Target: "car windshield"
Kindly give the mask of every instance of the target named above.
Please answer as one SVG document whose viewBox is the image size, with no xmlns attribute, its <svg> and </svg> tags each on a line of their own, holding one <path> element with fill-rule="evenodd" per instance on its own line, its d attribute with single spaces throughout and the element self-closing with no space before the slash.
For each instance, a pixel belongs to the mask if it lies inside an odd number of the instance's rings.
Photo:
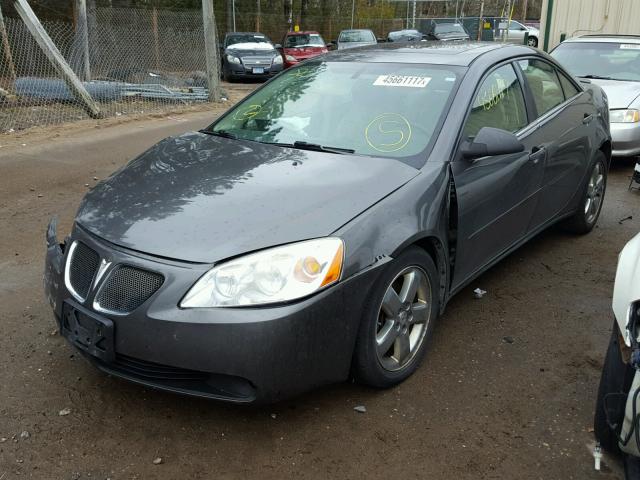
<svg viewBox="0 0 640 480">
<path fill-rule="evenodd" d="M 401 41 L 421 39 L 423 35 L 417 30 L 405 30 L 401 31 L 390 32 L 388 35 L 388 39 L 392 41 Z"/>
<path fill-rule="evenodd" d="M 449 23 L 439 23 L 441 24 L 436 24 L 435 29 L 435 33 L 439 34 L 458 33 L 467 34 L 463 27 L 459 24 Z"/>
<path fill-rule="evenodd" d="M 562 64 L 572 75 L 583 77 L 590 76 L 595 78 L 602 77 L 615 80 L 634 81 L 640 81 L 640 44 L 634 43 L 586 42 L 568 42 L 560 45 L 552 52 L 552 56 Z"/>
<path fill-rule="evenodd" d="M 417 64 L 334 62 L 314 62 L 287 70 L 230 111 L 208 130 L 215 134 L 264 143 L 293 146 L 296 141 L 334 149 L 341 149 L 364 155 L 403 158 L 414 157 L 424 152 L 437 134 L 441 120 L 463 69 L 456 67 Z M 415 159 L 419 163 L 424 160 L 423 156 Z"/>
<path fill-rule="evenodd" d="M 265 35 L 257 34 L 235 34 L 227 37 L 227 46 L 231 46 L 237 44 L 256 43 L 261 44 L 265 43 L 270 45 L 270 41 Z"/>
<path fill-rule="evenodd" d="M 355 42 L 359 43 L 368 42 L 374 42 L 376 41 L 375 37 L 371 31 L 363 30 L 357 31 L 345 31 L 341 32 L 338 41 L 344 43 Z"/>
<path fill-rule="evenodd" d="M 318 34 L 299 34 L 295 35 L 290 35 L 286 37 L 284 46 L 287 48 L 291 48 L 311 46 L 319 46 L 324 47 L 325 43 L 322 37 Z"/>
</svg>

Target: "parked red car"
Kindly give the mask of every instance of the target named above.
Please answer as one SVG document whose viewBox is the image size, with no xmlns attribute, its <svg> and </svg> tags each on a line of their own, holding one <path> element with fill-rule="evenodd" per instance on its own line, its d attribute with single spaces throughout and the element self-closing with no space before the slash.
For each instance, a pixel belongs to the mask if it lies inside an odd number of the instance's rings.
<svg viewBox="0 0 640 480">
<path fill-rule="evenodd" d="M 290 67 L 302 61 L 322 54 L 328 52 L 327 47 L 321 35 L 315 31 L 304 31 L 302 32 L 288 32 L 284 37 L 282 42 L 284 62 L 284 68 Z"/>
</svg>

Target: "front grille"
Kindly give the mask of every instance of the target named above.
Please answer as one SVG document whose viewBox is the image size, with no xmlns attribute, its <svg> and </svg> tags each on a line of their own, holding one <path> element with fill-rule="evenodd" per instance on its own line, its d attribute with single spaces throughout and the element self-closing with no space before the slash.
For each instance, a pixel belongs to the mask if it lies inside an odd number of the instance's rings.
<svg viewBox="0 0 640 480">
<path fill-rule="evenodd" d="M 105 282 L 98 295 L 96 301 L 99 310 L 121 314 L 129 313 L 139 307 L 159 289 L 163 283 L 164 279 L 162 275 L 138 268 L 126 265 L 120 265 L 109 276 Z"/>
<path fill-rule="evenodd" d="M 273 60 L 269 57 L 243 57 L 241 60 L 244 65 L 250 67 L 269 67 Z"/>
<path fill-rule="evenodd" d="M 79 300 L 84 301 L 88 294 L 99 265 L 99 254 L 81 242 L 76 242 L 70 258 L 68 281 L 73 292 L 75 293 Z"/>
</svg>

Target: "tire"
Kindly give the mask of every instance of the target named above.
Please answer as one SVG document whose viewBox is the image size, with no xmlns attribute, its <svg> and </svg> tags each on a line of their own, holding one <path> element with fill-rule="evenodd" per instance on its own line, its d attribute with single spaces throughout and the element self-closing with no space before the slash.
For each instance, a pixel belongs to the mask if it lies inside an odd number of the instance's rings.
<svg viewBox="0 0 640 480">
<path fill-rule="evenodd" d="M 614 431 L 609 426 L 605 409 L 605 397 L 611 393 L 628 392 L 633 374 L 633 369 L 622 360 L 619 342 L 618 327 L 614 320 L 613 329 L 605 358 L 597 395 L 596 408 L 594 418 L 594 433 L 602 448 L 611 453 L 619 453 L 618 440 L 622 426 L 624 415 L 625 401 L 621 403 L 615 412 L 609 412 L 610 423 L 618 425 Z"/>
<path fill-rule="evenodd" d="M 526 45 L 536 48 L 538 47 L 538 39 L 535 37 L 529 37 Z"/>
<path fill-rule="evenodd" d="M 405 380 L 416 370 L 425 354 L 439 310 L 439 299 L 438 295 L 440 283 L 439 275 L 432 259 L 424 250 L 417 247 L 410 247 L 389 264 L 373 287 L 362 317 L 356 343 L 352 368 L 355 379 L 364 384 L 379 388 L 388 388 Z"/>
<path fill-rule="evenodd" d="M 572 233 L 579 234 L 587 234 L 595 227 L 601 211 L 605 196 L 607 180 L 607 160 L 603 152 L 598 151 L 590 166 L 588 176 L 583 187 L 583 191 L 578 209 L 574 215 L 565 220 L 563 225 L 566 230 Z"/>
</svg>

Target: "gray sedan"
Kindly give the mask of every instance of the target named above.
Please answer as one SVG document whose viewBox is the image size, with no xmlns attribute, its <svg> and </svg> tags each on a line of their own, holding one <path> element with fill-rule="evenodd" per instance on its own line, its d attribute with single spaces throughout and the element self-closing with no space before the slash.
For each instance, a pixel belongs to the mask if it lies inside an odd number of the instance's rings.
<svg viewBox="0 0 640 480">
<path fill-rule="evenodd" d="M 375 45 L 377 41 L 375 34 L 369 29 L 352 29 L 350 30 L 344 30 L 340 32 L 337 42 L 337 49 L 340 50 L 371 45 Z"/>
<path fill-rule="evenodd" d="M 101 371 L 155 388 L 233 402 L 268 402 L 350 377 L 373 387 L 392 387 L 410 376 L 424 359 L 437 319 L 453 296 L 487 269 L 546 228 L 560 221 L 570 231 L 584 235 L 595 227 L 602 205 L 611 151 L 606 100 L 598 86 L 576 82 L 550 57 L 529 47 L 497 44 L 424 42 L 334 52 L 299 64 L 268 82 L 203 130 L 165 139 L 96 186 L 82 201 L 70 236 L 60 243 L 53 220 L 48 231 L 44 288 L 62 335 Z"/>
<path fill-rule="evenodd" d="M 640 36 L 588 35 L 567 40 L 559 46 L 550 54 L 557 60 L 574 76 L 588 79 L 593 83 L 599 85 L 606 93 L 609 101 L 611 130 L 613 141 L 613 156 L 640 156 Z"/>
</svg>

